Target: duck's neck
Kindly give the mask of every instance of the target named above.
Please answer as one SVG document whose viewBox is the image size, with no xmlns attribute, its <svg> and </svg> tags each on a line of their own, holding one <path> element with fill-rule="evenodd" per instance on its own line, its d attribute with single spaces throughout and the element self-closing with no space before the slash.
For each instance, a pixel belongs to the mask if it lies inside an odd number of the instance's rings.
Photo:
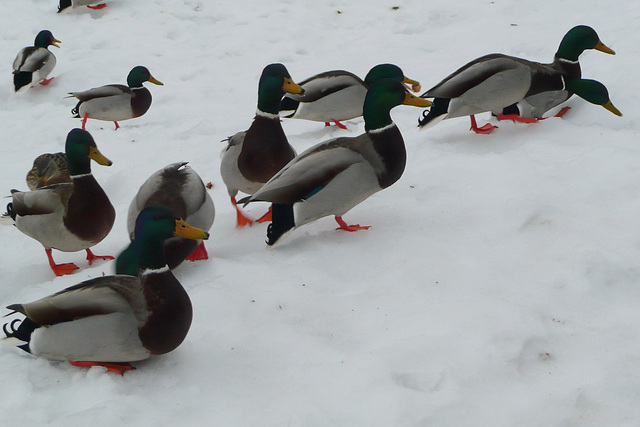
<svg viewBox="0 0 640 427">
<path fill-rule="evenodd" d="M 138 261 L 138 271 L 161 271 L 165 266 L 168 270 L 164 248 L 164 240 L 155 239 L 150 237 L 140 237 L 133 242 Z"/>
<path fill-rule="evenodd" d="M 67 156 L 68 162 L 68 168 L 69 174 L 72 178 L 84 176 L 91 175 L 91 169 L 90 160 L 87 156 L 80 159 L 71 159 Z"/>
<path fill-rule="evenodd" d="M 580 56 L 585 49 L 582 44 L 581 38 L 577 37 L 571 32 L 564 37 L 559 46 L 558 50 L 555 55 L 555 57 L 564 60 L 577 62 Z"/>
<path fill-rule="evenodd" d="M 391 118 L 389 109 L 383 108 L 379 108 L 375 105 L 365 104 L 363 110 L 363 116 L 365 124 L 365 130 L 368 132 L 379 132 L 392 126 L 395 126 Z"/>
<path fill-rule="evenodd" d="M 282 97 L 282 93 L 277 92 L 270 88 L 264 88 L 259 88 L 257 108 L 259 112 L 265 113 L 277 117 L 280 109 L 281 101 Z"/>
<path fill-rule="evenodd" d="M 403 174 L 406 164 L 406 151 L 402 135 L 395 124 L 392 121 L 391 124 L 381 128 L 366 131 L 373 144 L 373 146 L 383 164 L 383 168 L 377 172 L 379 186 L 383 189 L 395 183 Z"/>
</svg>

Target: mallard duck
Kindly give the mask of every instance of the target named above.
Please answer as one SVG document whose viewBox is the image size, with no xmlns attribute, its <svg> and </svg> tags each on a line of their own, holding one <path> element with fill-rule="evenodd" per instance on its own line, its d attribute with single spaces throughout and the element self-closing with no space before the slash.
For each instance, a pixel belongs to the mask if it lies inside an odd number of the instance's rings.
<svg viewBox="0 0 640 427">
<path fill-rule="evenodd" d="M 51 268 L 57 276 L 71 273 L 79 267 L 72 263 L 56 264 L 52 257 L 52 248 L 69 253 L 85 249 L 89 265 L 96 259 L 113 259 L 113 257 L 94 255 L 90 248 L 104 239 L 112 228 L 115 218 L 115 211 L 107 196 L 91 173 L 90 159 L 102 165 L 109 166 L 113 163 L 100 153 L 93 138 L 86 130 L 74 129 L 67 136 L 65 150 L 68 162 L 68 168 L 72 183 L 55 184 L 28 192 L 12 191 L 12 202 L 7 205 L 7 212 L 14 220 L 17 228 L 26 235 L 37 240 L 44 246 Z"/>
<path fill-rule="evenodd" d="M 192 319 L 192 307 L 188 294 L 166 265 L 163 244 L 165 240 L 175 236 L 192 239 L 207 239 L 209 234 L 189 225 L 164 206 L 152 206 L 141 211 L 135 225 L 136 262 L 139 268 L 137 276 L 121 275 L 104 276 L 85 281 L 39 300 L 24 304 L 13 304 L 6 307 L 27 317 L 16 327 L 17 319 L 3 326 L 7 338 L 2 339 L 32 354 L 54 360 L 67 360 L 75 366 L 103 366 L 120 373 L 132 368 L 127 363 L 167 353 L 179 346 L 187 335 Z"/>
<path fill-rule="evenodd" d="M 49 30 L 41 30 L 35 38 L 34 46 L 25 47 L 19 52 L 14 61 L 13 68 L 14 92 L 22 92 L 38 82 L 42 85 L 46 85 L 54 78 L 46 79 L 56 65 L 56 58 L 53 53 L 48 50 L 48 46 L 61 47 L 56 43 L 62 43 L 55 38 Z"/>
<path fill-rule="evenodd" d="M 71 92 L 69 97 L 74 97 L 80 100 L 72 112 L 76 118 L 82 118 L 82 129 L 84 129 L 88 118 L 107 121 L 114 121 L 116 130 L 120 127 L 118 121 L 126 120 L 144 115 L 150 107 L 152 100 L 151 92 L 143 86 L 143 82 L 150 82 L 157 85 L 164 85 L 152 76 L 147 68 L 142 66 L 136 66 L 129 73 L 127 79 L 128 86 L 117 84 L 106 85 L 81 92 Z"/>
<path fill-rule="evenodd" d="M 286 136 L 282 128 L 278 114 L 283 93 L 304 93 L 303 89 L 293 82 L 289 73 L 283 64 L 276 63 L 265 67 L 260 78 L 258 90 L 258 102 L 256 114 L 252 123 L 247 131 L 239 132 L 227 139 L 228 145 L 222 153 L 221 168 L 221 175 L 237 214 L 237 226 L 241 227 L 254 222 L 242 213 L 236 203 L 235 195 L 240 191 L 250 195 L 256 191 L 295 156 L 296 152 L 289 144 Z M 262 217 L 256 221 L 261 222 L 270 220 L 270 211 Z"/>
<path fill-rule="evenodd" d="M 354 74 L 343 70 L 328 71 L 311 77 L 299 83 L 304 90 L 304 95 L 285 94 L 280 109 L 280 115 L 287 118 L 292 118 L 323 122 L 328 126 L 332 122 L 342 129 L 347 128 L 340 122 L 362 116 L 362 108 L 367 90 L 373 82 L 383 78 L 391 78 L 402 82 L 415 92 L 421 91 L 419 82 L 405 77 L 402 70 L 395 64 L 379 64 L 372 68 L 366 76 L 364 81 Z"/>
<path fill-rule="evenodd" d="M 206 231 L 210 229 L 213 223 L 215 215 L 214 203 L 209 195 L 201 178 L 186 162 L 178 162 L 169 165 L 153 173 L 140 188 L 129 208 L 127 220 L 127 228 L 132 242 L 130 250 L 134 249 L 134 232 L 136 219 L 143 208 L 154 205 L 160 205 L 167 206 L 180 217 L 193 226 Z M 203 241 L 173 237 L 164 242 L 168 266 L 172 269 L 186 259 L 193 261 L 209 258 Z M 121 274 L 137 275 L 137 270 L 131 260 L 133 255 L 126 256 L 120 255 L 116 264 L 116 273 Z"/>
<path fill-rule="evenodd" d="M 238 201 L 245 204 L 255 201 L 267 201 L 273 203 L 272 221 L 267 230 L 268 245 L 273 245 L 284 235 L 295 228 L 328 215 L 334 215 L 340 229 L 350 231 L 370 228 L 366 226 L 348 225 L 342 218 L 344 214 L 373 194 L 392 185 L 402 176 L 406 162 L 406 153 L 402 135 L 390 117 L 390 110 L 400 104 L 426 107 L 430 105 L 429 101 L 414 96 L 407 92 L 402 84 L 396 80 L 384 79 L 376 82 L 370 87 L 364 101 L 363 112 L 366 132 L 356 137 L 342 137 L 328 140 L 306 150 L 291 161 L 253 195 Z"/>
<path fill-rule="evenodd" d="M 68 8 L 75 8 L 83 6 L 86 6 L 91 9 L 101 9 L 106 7 L 106 3 L 102 3 L 102 0 L 97 1 L 95 0 L 59 0 L 58 13 L 68 10 Z"/>
<path fill-rule="evenodd" d="M 426 98 L 435 98 L 432 107 L 419 122 L 419 127 L 430 127 L 444 119 L 465 116 L 470 116 L 473 131 L 477 133 L 490 133 L 497 127 L 490 124 L 478 127 L 473 114 L 490 111 L 497 115 L 503 114 L 503 109 L 508 106 L 507 113 L 514 113 L 513 104 L 523 101 L 521 105 L 530 104 L 531 108 L 527 111 L 521 111 L 526 115 L 536 117 L 568 99 L 572 93 L 582 97 L 581 93 L 567 91 L 564 80 L 580 78 L 579 56 L 585 49 L 594 49 L 611 54 L 615 53 L 602 43 L 594 30 L 586 26 L 578 26 L 570 30 L 563 39 L 552 64 L 543 64 L 501 54 L 490 54 L 474 60 L 457 70 L 420 96 Z M 518 120 L 513 116 L 507 118 Z"/>
<path fill-rule="evenodd" d="M 35 190 L 35 189 L 59 183 L 70 183 L 71 181 L 67 166 L 66 154 L 62 152 L 56 153 L 45 153 L 39 156 L 34 160 L 32 168 L 27 174 L 26 179 L 27 184 L 30 190 Z"/>
</svg>

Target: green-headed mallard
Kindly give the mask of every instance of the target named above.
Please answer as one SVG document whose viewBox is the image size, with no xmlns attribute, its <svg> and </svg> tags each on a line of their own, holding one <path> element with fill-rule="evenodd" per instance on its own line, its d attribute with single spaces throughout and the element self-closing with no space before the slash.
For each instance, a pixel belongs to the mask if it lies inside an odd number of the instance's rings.
<svg viewBox="0 0 640 427">
<path fill-rule="evenodd" d="M 208 239 L 208 233 L 190 226 L 164 206 L 152 206 L 141 211 L 136 222 L 135 238 L 138 272 L 136 276 L 122 275 L 104 276 L 88 280 L 36 301 L 24 304 L 11 304 L 8 308 L 27 316 L 16 328 L 17 319 L 3 327 L 7 337 L 3 340 L 15 344 L 27 352 L 53 360 L 67 360 L 78 366 L 103 366 L 120 373 L 131 368 L 128 363 L 171 352 L 182 343 L 190 327 L 192 319 L 192 307 L 188 294 L 166 265 L 163 245 L 165 240 L 175 236 L 193 239 Z"/>
<path fill-rule="evenodd" d="M 27 174 L 26 179 L 27 184 L 30 190 L 33 190 L 50 185 L 61 183 L 67 183 L 71 182 L 67 166 L 66 154 L 62 151 L 57 153 L 45 153 L 40 155 L 34 160 L 32 168 Z"/>
<path fill-rule="evenodd" d="M 60 13 L 71 8 L 75 8 L 83 6 L 86 6 L 91 9 L 101 9 L 107 6 L 106 4 L 101 2 L 104 0 L 59 0 L 58 13 Z"/>
<path fill-rule="evenodd" d="M 295 156 L 296 152 L 290 145 L 280 123 L 280 118 L 278 114 L 283 93 L 304 93 L 303 89 L 293 82 L 289 73 L 283 64 L 276 63 L 265 67 L 260 78 L 258 90 L 258 102 L 256 114 L 252 123 L 247 131 L 239 132 L 228 139 L 228 145 L 223 152 L 221 164 L 221 175 L 237 213 L 237 226 L 240 227 L 254 222 L 242 213 L 236 203 L 235 197 L 239 191 L 248 194 L 252 194 L 256 191 Z M 262 222 L 270 220 L 270 211 L 257 221 Z"/>
<path fill-rule="evenodd" d="M 363 113 L 366 133 L 355 137 L 342 137 L 328 140 L 310 148 L 296 157 L 255 193 L 239 202 L 266 201 L 273 203 L 272 221 L 267 230 L 268 244 L 273 245 L 288 231 L 325 216 L 334 215 L 340 229 L 351 231 L 367 228 L 357 225 L 347 225 L 340 217 L 373 194 L 392 185 L 402 176 L 406 162 L 406 152 L 402 135 L 390 117 L 390 109 L 402 104 L 423 107 L 431 105 L 429 101 L 416 97 L 407 92 L 402 84 L 396 80 L 384 79 L 374 83 L 368 91 L 364 102 Z"/>
<path fill-rule="evenodd" d="M 136 219 L 141 211 L 148 206 L 159 205 L 167 206 L 180 217 L 193 226 L 206 231 L 210 230 L 215 217 L 215 209 L 213 201 L 209 195 L 201 178 L 186 162 L 178 162 L 169 165 L 153 173 L 143 184 L 134 198 L 129 208 L 127 220 L 127 228 L 132 242 L 128 250 L 133 251 L 135 247 L 134 239 Z M 165 241 L 165 250 L 168 266 L 172 269 L 186 259 L 192 261 L 209 258 L 203 241 L 174 237 Z M 122 253 L 118 258 L 116 264 L 116 273 L 133 275 L 137 274 L 133 254 Z"/>
<path fill-rule="evenodd" d="M 88 118 L 114 122 L 117 130 L 119 126 L 118 121 L 126 120 L 144 115 L 150 107 L 152 100 L 151 92 L 143 86 L 143 82 L 150 82 L 157 85 L 164 85 L 152 76 L 147 68 L 142 66 L 136 66 L 129 73 L 127 79 L 128 86 L 117 84 L 106 85 L 81 92 L 72 92 L 68 94 L 78 99 L 78 103 L 71 113 L 77 118 L 82 118 L 82 128 L 84 129 Z"/>
<path fill-rule="evenodd" d="M 420 96 L 426 98 L 435 98 L 432 107 L 419 122 L 419 127 L 430 127 L 444 119 L 465 116 L 470 116 L 473 130 L 477 133 L 490 133 L 497 127 L 490 124 L 478 127 L 473 114 L 489 111 L 497 115 L 503 114 L 503 109 L 507 108 L 508 118 L 518 120 L 511 113 L 515 112 L 513 104 L 530 105 L 525 111 L 519 112 L 532 117 L 541 117 L 543 113 L 567 100 L 573 93 L 588 100 L 583 92 L 573 91 L 566 87 L 566 80 L 580 79 L 580 67 L 578 58 L 585 49 L 594 49 L 611 54 L 615 53 L 603 44 L 593 29 L 586 26 L 577 26 L 570 30 L 563 39 L 552 64 L 543 64 L 501 54 L 490 54 L 474 60 L 457 70 Z M 609 103 L 603 104 L 603 106 L 615 114 L 620 115 L 618 110 Z"/>
<path fill-rule="evenodd" d="M 109 166 L 113 163 L 101 154 L 90 134 L 86 130 L 74 129 L 67 136 L 65 149 L 69 172 L 72 182 L 52 185 L 28 192 L 12 191 L 12 202 L 7 205 L 8 214 L 14 219 L 17 228 L 22 232 L 40 242 L 45 248 L 51 268 L 57 276 L 68 274 L 77 269 L 74 263 L 56 264 L 52 257 L 52 249 L 68 252 L 86 250 L 89 264 L 95 259 L 113 259 L 113 257 L 94 255 L 89 248 L 103 240 L 111 230 L 115 219 L 115 211 L 107 196 L 91 173 L 90 161 L 93 160 L 102 165 Z"/>
<path fill-rule="evenodd" d="M 380 79 L 389 78 L 403 82 L 407 87 L 415 92 L 420 90 L 419 82 L 405 77 L 402 70 L 395 64 L 379 64 L 372 68 L 365 77 L 364 81 L 352 73 L 342 70 L 334 70 L 315 75 L 299 83 L 304 90 L 304 95 L 286 94 L 282 101 L 280 113 L 282 117 L 324 122 L 327 127 L 333 121 L 339 128 L 347 128 L 340 122 L 362 116 L 362 109 L 366 93 L 371 84 Z"/>
<path fill-rule="evenodd" d="M 14 61 L 13 66 L 13 70 L 14 92 L 20 92 L 26 90 L 38 82 L 42 85 L 46 85 L 54 78 L 46 79 L 56 65 L 56 57 L 48 50 L 48 46 L 61 47 L 56 43 L 62 43 L 55 38 L 49 30 L 41 30 L 36 37 L 34 46 L 25 47 L 19 52 Z"/>
</svg>

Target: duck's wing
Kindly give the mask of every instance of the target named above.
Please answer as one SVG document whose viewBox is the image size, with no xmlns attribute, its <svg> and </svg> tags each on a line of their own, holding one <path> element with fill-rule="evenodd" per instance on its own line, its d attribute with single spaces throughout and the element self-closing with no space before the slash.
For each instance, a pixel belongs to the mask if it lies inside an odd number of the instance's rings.
<svg viewBox="0 0 640 427">
<path fill-rule="evenodd" d="M 356 138 L 342 137 L 329 140 L 312 147 L 295 158 L 281 170 L 252 196 L 239 201 L 247 203 L 251 201 L 266 201 L 284 204 L 289 204 L 302 201 L 312 196 L 324 187 L 339 174 L 354 164 L 367 162 L 363 155 L 353 149 L 355 139 L 368 137 L 364 134 Z"/>
<path fill-rule="evenodd" d="M 73 183 L 62 183 L 48 186 L 28 192 L 12 191 L 12 199 L 13 207 L 16 213 L 21 216 L 50 214 L 61 208 L 67 206 L 68 201 L 73 191 Z"/>
<path fill-rule="evenodd" d="M 321 98 L 349 87 L 359 85 L 366 86 L 364 82 L 356 75 L 347 71 L 341 70 L 333 70 L 316 75 L 299 83 L 304 90 L 304 94 L 299 95 L 291 94 L 287 94 L 286 96 L 301 102 L 314 102 Z"/>
<path fill-rule="evenodd" d="M 131 94 L 131 90 L 128 86 L 117 84 L 112 84 L 94 88 L 80 92 L 70 92 L 69 95 L 76 98 L 81 101 L 87 101 L 92 99 L 101 98 L 120 95 L 127 94 Z"/>
<path fill-rule="evenodd" d="M 23 314 L 33 321 L 41 325 L 53 325 L 58 323 L 67 322 L 95 315 L 100 315 L 118 312 L 133 312 L 139 322 L 144 323 L 149 314 L 146 308 L 145 300 L 139 278 L 134 276 L 114 275 L 91 279 L 36 301 L 23 304 L 14 304 L 7 307 L 7 308 Z"/>
<path fill-rule="evenodd" d="M 41 69 L 46 62 L 50 59 L 52 54 L 47 49 L 39 47 L 27 47 L 20 51 L 14 61 L 13 66 L 14 73 L 21 72 L 32 72 Z"/>
<path fill-rule="evenodd" d="M 521 63 L 517 58 L 501 54 L 489 54 L 474 60 L 452 73 L 435 86 L 421 95 L 424 98 L 455 98 L 460 96 L 472 88 L 478 85 L 494 75 L 503 71 L 511 70 L 519 67 Z"/>
</svg>

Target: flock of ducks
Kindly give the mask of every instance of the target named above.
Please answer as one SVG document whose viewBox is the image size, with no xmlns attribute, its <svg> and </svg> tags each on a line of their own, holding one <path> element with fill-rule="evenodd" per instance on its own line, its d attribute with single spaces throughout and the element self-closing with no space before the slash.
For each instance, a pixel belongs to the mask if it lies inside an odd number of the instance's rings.
<svg viewBox="0 0 640 427">
<path fill-rule="evenodd" d="M 266 65 L 259 80 L 256 114 L 249 128 L 230 137 L 219 167 L 240 227 L 257 222 L 268 222 L 267 245 L 276 245 L 295 228 L 333 214 L 341 230 L 356 231 L 370 227 L 347 224 L 341 216 L 373 194 L 394 184 L 403 174 L 407 156 L 401 132 L 391 119 L 390 110 L 400 105 L 431 107 L 418 122 L 420 127 L 429 127 L 444 119 L 470 115 L 475 133 L 491 133 L 496 125 L 478 127 L 473 114 L 489 111 L 499 118 L 529 123 L 544 119 L 543 115 L 575 94 L 620 116 L 602 83 L 582 78 L 578 57 L 586 48 L 614 54 L 589 26 L 577 26 L 565 35 L 552 63 L 542 64 L 500 54 L 487 55 L 468 63 L 419 96 L 420 82 L 405 77 L 401 69 L 393 64 L 377 64 L 363 80 L 350 72 L 339 70 L 324 72 L 296 84 L 283 64 Z M 192 307 L 188 295 L 171 270 L 185 260 L 208 259 L 204 243 L 215 218 L 215 207 L 201 178 L 186 162 L 176 162 L 157 171 L 142 185 L 130 205 L 127 221 L 130 243 L 116 259 L 116 274 L 88 280 L 36 301 L 7 307 L 25 317 L 4 324 L 5 341 L 33 354 L 53 360 L 66 360 L 77 366 L 102 366 L 120 374 L 131 368 L 129 363 L 172 351 L 184 340 L 191 325 Z M 68 132 L 64 153 L 44 154 L 36 158 L 27 176 L 28 192 L 14 190 L 6 211 L 20 231 L 42 243 L 55 275 L 69 274 L 78 268 L 74 263 L 55 264 L 51 249 L 72 252 L 86 250 L 88 262 L 114 257 L 93 255 L 91 248 L 107 236 L 115 221 L 115 209 L 91 172 L 91 160 L 103 166 L 111 165 L 84 127 L 88 118 L 117 122 L 141 116 L 151 107 L 151 95 L 142 83 L 162 84 L 140 65 L 130 71 L 126 85 L 108 85 L 69 95 L 79 100 L 72 113 L 83 120 L 82 127 Z M 14 63 L 14 89 L 19 93 L 36 84 L 48 84 L 56 59 L 47 47 L 61 43 L 47 30 L 38 33 L 34 45 L 21 50 Z M 345 128 L 341 121 L 363 116 L 366 131 L 359 136 L 331 138 L 297 154 L 280 125 L 283 117 L 310 120 Z M 255 202 L 271 202 L 270 210 L 256 221 L 246 216 L 239 206 Z M 97 4 L 88 0 L 60 0 L 59 12 L 71 7 Z M 248 196 L 236 201 L 239 191 Z"/>
</svg>

